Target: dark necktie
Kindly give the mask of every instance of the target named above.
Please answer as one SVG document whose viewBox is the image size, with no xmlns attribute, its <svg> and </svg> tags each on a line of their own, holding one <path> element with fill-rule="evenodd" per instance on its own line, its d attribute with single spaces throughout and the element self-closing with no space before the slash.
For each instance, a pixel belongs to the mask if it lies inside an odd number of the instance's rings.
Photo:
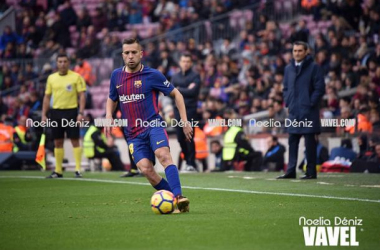
<svg viewBox="0 0 380 250">
<path fill-rule="evenodd" d="M 300 72 L 300 67 L 301 69 L 300 65 L 296 65 L 296 74 L 299 74 Z"/>
</svg>

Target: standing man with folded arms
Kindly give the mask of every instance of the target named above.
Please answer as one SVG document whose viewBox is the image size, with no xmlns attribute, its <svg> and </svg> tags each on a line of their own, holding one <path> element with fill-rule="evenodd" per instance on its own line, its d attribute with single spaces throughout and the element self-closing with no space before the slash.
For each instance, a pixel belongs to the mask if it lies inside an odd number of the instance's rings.
<svg viewBox="0 0 380 250">
<path fill-rule="evenodd" d="M 179 65 L 181 70 L 177 74 L 173 75 L 171 82 L 179 91 L 183 95 L 186 107 L 186 111 L 187 117 L 190 121 L 197 121 L 197 110 L 198 98 L 200 90 L 200 76 L 192 70 L 192 61 L 191 54 L 184 53 L 180 58 Z M 190 141 L 186 140 L 182 128 L 177 126 L 176 129 L 177 139 L 180 145 L 186 161 L 186 165 L 185 171 L 189 172 L 193 172 L 197 170 L 195 161 L 196 155 L 195 144 L 193 136 Z M 180 114 L 177 108 L 175 108 L 175 118 L 178 122 L 180 119 Z"/>
</svg>

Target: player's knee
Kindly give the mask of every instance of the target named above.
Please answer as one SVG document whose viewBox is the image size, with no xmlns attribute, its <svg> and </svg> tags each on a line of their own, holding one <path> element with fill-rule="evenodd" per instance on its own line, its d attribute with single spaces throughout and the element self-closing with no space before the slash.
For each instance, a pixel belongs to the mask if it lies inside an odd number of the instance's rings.
<svg viewBox="0 0 380 250">
<path fill-rule="evenodd" d="M 165 167 L 171 164 L 172 164 L 172 159 L 170 153 L 164 152 L 158 152 L 157 155 L 156 155 L 162 165 Z"/>
<path fill-rule="evenodd" d="M 152 164 L 147 160 L 144 159 L 140 161 L 137 165 L 141 172 L 146 176 L 147 176 L 151 175 L 154 171 Z"/>
<path fill-rule="evenodd" d="M 71 139 L 72 146 L 75 147 L 80 147 L 80 144 L 79 139 Z"/>
<path fill-rule="evenodd" d="M 152 167 L 144 167 L 139 169 L 141 170 L 141 171 L 143 175 L 147 176 L 148 177 L 153 175 L 154 173 L 154 168 Z"/>
<path fill-rule="evenodd" d="M 55 147 L 58 148 L 62 148 L 64 144 L 64 140 L 62 139 L 55 139 L 54 142 Z"/>
</svg>

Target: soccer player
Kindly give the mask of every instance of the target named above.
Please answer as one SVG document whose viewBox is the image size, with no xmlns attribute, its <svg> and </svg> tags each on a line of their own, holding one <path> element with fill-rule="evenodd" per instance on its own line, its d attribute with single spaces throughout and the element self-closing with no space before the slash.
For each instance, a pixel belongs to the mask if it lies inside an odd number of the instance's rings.
<svg viewBox="0 0 380 250">
<path fill-rule="evenodd" d="M 69 60 L 67 54 L 59 54 L 56 60 L 58 72 L 51 74 L 48 78 L 43 102 L 42 119 L 43 123 L 47 121 L 47 113 L 50 108 L 50 101 L 52 96 L 53 99 L 52 109 L 50 113 L 51 117 L 52 133 L 54 140 L 54 153 L 56 161 L 55 171 L 49 176 L 46 178 L 62 178 L 62 164 L 64 156 L 64 148 L 63 150 L 64 136 L 65 132 L 70 139 L 73 147 L 75 162 L 75 177 L 79 178 L 83 177 L 80 172 L 81 166 L 81 149 L 79 140 L 80 136 L 79 131 L 79 125 L 76 121 L 83 121 L 83 113 L 85 106 L 85 97 L 86 85 L 84 80 L 79 74 L 69 70 Z M 68 122 L 62 123 L 63 118 L 64 120 L 73 122 L 75 126 L 70 126 L 66 123 Z M 78 110 L 78 96 L 79 98 L 79 113 Z M 57 127 L 54 126 L 56 123 Z"/>
<path fill-rule="evenodd" d="M 174 212 L 189 212 L 189 199 L 183 196 L 177 167 L 173 163 L 169 148 L 168 136 L 164 127 L 160 125 L 162 120 L 158 108 L 158 99 L 159 91 L 174 98 L 180 114 L 183 125 L 183 130 L 187 140 L 191 140 L 193 131 L 187 119 L 185 105 L 183 97 L 179 91 L 166 79 L 164 75 L 157 70 L 144 66 L 141 62 L 143 51 L 137 39 L 125 39 L 122 45 L 122 55 L 125 65 L 124 67 L 114 70 L 111 76 L 110 91 L 106 106 L 106 118 L 112 120 L 112 114 L 119 102 L 122 114 L 122 118 L 127 120 L 128 126 L 124 128 L 124 135 L 128 145 L 131 155 L 137 166 L 156 190 L 167 190 L 172 192 L 176 196 L 178 209 Z M 156 156 L 164 168 L 167 180 L 161 177 L 154 169 L 155 158 Z M 106 127 L 106 134 L 110 135 L 111 127 Z M 140 122 L 148 122 L 152 125 L 146 126 Z"/>
</svg>

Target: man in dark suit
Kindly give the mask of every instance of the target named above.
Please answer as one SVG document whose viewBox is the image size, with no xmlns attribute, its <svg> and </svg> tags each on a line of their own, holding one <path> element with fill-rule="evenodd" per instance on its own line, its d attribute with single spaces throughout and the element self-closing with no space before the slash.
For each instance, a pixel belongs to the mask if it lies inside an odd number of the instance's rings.
<svg viewBox="0 0 380 250">
<path fill-rule="evenodd" d="M 293 58 L 290 63 L 285 69 L 284 80 L 284 86 L 283 90 L 285 103 L 289 113 L 288 121 L 286 125 L 289 135 L 289 161 L 287 171 L 284 175 L 277 177 L 281 179 L 296 178 L 296 170 L 298 153 L 298 149 L 300 138 L 304 135 L 306 150 L 306 157 L 308 160 L 306 174 L 301 179 L 317 179 L 316 164 L 317 146 L 316 135 L 321 132 L 319 113 L 319 103 L 325 92 L 324 74 L 321 68 L 316 64 L 308 53 L 308 43 L 298 41 L 293 44 Z"/>
<path fill-rule="evenodd" d="M 197 109 L 198 99 L 200 88 L 200 76 L 192 70 L 192 61 L 191 54 L 186 53 L 186 54 L 181 55 L 179 65 L 181 69 L 179 73 L 172 76 L 171 82 L 179 91 L 183 96 L 185 102 L 188 121 L 198 121 L 197 114 Z M 186 140 L 182 127 L 177 126 L 176 128 L 177 138 L 180 145 L 185 158 L 187 167 L 186 167 L 185 171 L 192 172 L 196 171 L 195 154 L 195 144 L 193 138 L 190 142 Z M 179 112 L 177 108 L 174 109 L 176 121 L 180 121 L 180 117 Z M 179 169 L 182 167 L 178 165 Z"/>
</svg>

